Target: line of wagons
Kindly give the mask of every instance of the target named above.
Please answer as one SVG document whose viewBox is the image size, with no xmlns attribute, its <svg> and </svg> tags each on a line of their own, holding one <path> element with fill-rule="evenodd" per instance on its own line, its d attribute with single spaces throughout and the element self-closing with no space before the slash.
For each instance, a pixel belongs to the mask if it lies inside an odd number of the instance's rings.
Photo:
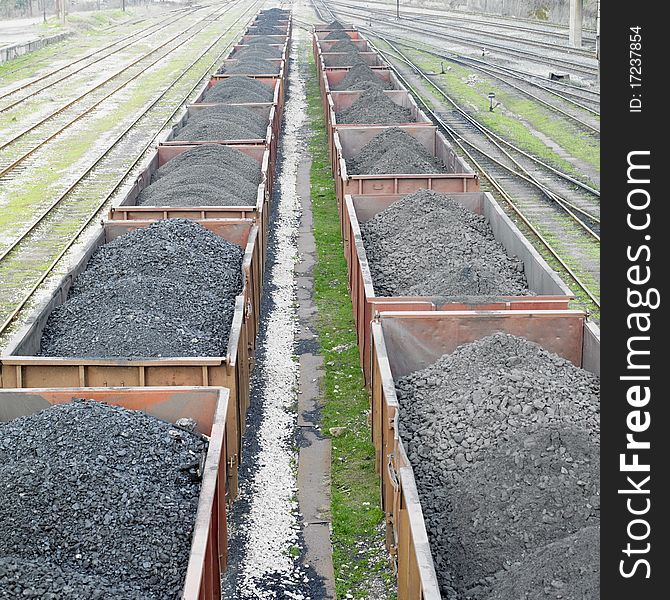
<svg viewBox="0 0 670 600">
<path fill-rule="evenodd" d="M 414 472 L 408 456 L 407 446 L 399 432 L 399 403 L 396 391 L 397 380 L 434 364 L 439 358 L 466 344 L 499 332 L 522 336 L 599 377 L 600 329 L 582 311 L 568 309 L 575 296 L 508 217 L 490 193 L 481 191 L 477 174 L 453 149 L 373 46 L 354 26 L 336 22 L 313 30 L 312 44 L 322 100 L 345 257 L 348 267 L 348 281 L 356 327 L 361 367 L 371 394 L 372 436 L 376 452 L 376 469 L 381 479 L 381 499 L 386 518 L 386 542 L 397 578 L 399 600 L 438 600 L 442 598 Z M 361 229 L 366 223 L 419 189 L 444 193 L 464 208 L 486 218 L 494 236 L 509 256 L 521 261 L 531 295 L 461 299 L 426 295 L 385 295 L 377 291 Z M 351 165 L 369 142 L 392 126 L 415 138 L 444 168 L 440 172 L 352 174 Z M 408 122 L 379 125 L 374 120 L 340 121 L 340 116 L 366 94 L 375 78 L 389 100 L 405 110 Z M 355 68 L 364 75 L 357 80 L 350 72 Z M 431 227 L 430 216 L 420 227 Z M 358 54 L 351 62 L 353 46 Z M 342 85 L 350 78 L 352 85 Z"/>
<path fill-rule="evenodd" d="M 185 106 L 171 130 L 164 134 L 127 195 L 111 212 L 70 270 L 60 282 L 55 292 L 35 308 L 27 323 L 12 338 L 0 362 L 0 423 L 32 414 L 56 404 L 69 403 L 80 397 L 143 411 L 171 423 L 187 418 L 195 421 L 196 431 L 210 438 L 202 475 L 201 488 L 182 593 L 185 600 L 221 599 L 221 577 L 227 563 L 226 504 L 235 500 L 239 489 L 237 476 L 255 347 L 269 223 L 269 213 L 288 66 L 292 26 L 290 11 L 276 9 L 260 10 L 216 73 L 205 81 L 195 101 Z M 242 290 L 236 297 L 225 355 L 216 357 L 164 357 L 137 360 L 39 356 L 42 336 L 51 313 L 66 301 L 73 284 L 97 250 L 119 237 L 163 219 L 191 219 L 242 250 Z M 200 145 L 227 145 L 257 162 L 259 182 L 247 204 L 225 205 L 224 201 L 168 205 L 137 204 L 144 190 L 153 186 L 158 169 Z M 264 122 L 263 133 L 238 139 L 206 134 L 217 129 L 203 128 L 195 140 L 183 135 L 190 120 L 209 110 L 225 119 L 230 115 L 255 113 L 255 123 Z M 213 89 L 233 76 L 266 91 L 261 97 L 239 100 L 232 93 L 212 94 Z"/>
</svg>

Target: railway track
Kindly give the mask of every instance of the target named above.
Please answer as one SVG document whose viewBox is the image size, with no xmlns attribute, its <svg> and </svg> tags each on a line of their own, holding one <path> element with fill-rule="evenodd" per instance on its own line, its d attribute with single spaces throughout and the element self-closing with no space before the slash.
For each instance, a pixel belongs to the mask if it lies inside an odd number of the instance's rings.
<svg viewBox="0 0 670 600">
<path fill-rule="evenodd" d="M 215 9 L 189 27 L 179 32 L 158 46 L 145 53 L 102 81 L 14 136 L 0 144 L 0 184 L 19 166 L 24 169 L 31 165 L 27 161 L 38 150 L 100 107 L 116 94 L 145 74 L 147 70 L 155 65 L 175 50 L 191 40 L 209 25 L 209 20 L 223 14 L 222 9 Z"/>
<path fill-rule="evenodd" d="M 140 40 L 145 41 L 141 36 L 153 35 L 166 28 L 174 22 L 174 14 L 159 21 L 114 41 L 75 60 L 60 66 L 46 73 L 38 75 L 36 79 L 21 84 L 7 91 L 0 92 L 0 98 L 3 102 L 0 106 L 0 113 L 6 112 L 38 94 L 76 75 L 80 75 L 83 70 L 96 66 L 103 60 L 128 48 Z M 181 9 L 177 12 L 185 14 L 203 9 L 204 7 Z M 87 59 L 95 57 L 92 61 L 86 63 Z"/>
<path fill-rule="evenodd" d="M 516 75 L 494 65 L 485 66 L 461 56 L 442 53 L 436 46 L 425 44 L 420 46 L 414 41 L 398 36 L 386 36 L 405 48 L 478 71 L 502 83 L 513 90 L 521 93 L 563 117 L 578 125 L 580 129 L 599 136 L 600 132 L 599 110 L 591 107 L 599 107 L 599 102 L 588 101 L 584 98 L 577 100 L 567 94 L 533 82 L 523 77 Z M 586 102 L 592 102 L 590 107 Z"/>
<path fill-rule="evenodd" d="M 249 22 L 262 3 L 258 1 L 251 4 L 202 51 L 180 71 L 140 113 L 137 117 L 122 130 L 93 161 L 88 164 L 73 183 L 38 214 L 25 230 L 5 247 L 0 258 L 0 281 L 7 284 L 0 289 L 0 337 L 9 332 L 13 323 L 41 285 L 54 271 L 68 251 L 74 246 L 88 227 L 93 224 L 154 143 L 155 135 L 167 126 L 180 109 L 183 100 L 191 96 L 208 74 L 214 70 L 231 46 L 231 41 L 222 46 L 222 41 L 245 20 Z M 195 69 L 204 74 L 193 84 L 186 78 Z M 224 8 L 223 14 L 233 10 L 242 0 L 237 0 Z"/>
<path fill-rule="evenodd" d="M 333 6 L 346 6 L 351 10 L 339 10 L 338 14 L 367 22 L 367 14 L 375 14 L 375 23 L 389 26 L 395 30 L 400 29 L 421 35 L 435 38 L 444 42 L 446 40 L 457 41 L 463 45 L 475 48 L 479 51 L 484 47 L 490 51 L 494 50 L 497 55 L 518 60 L 520 58 L 536 64 L 550 66 L 564 69 L 574 74 L 579 74 L 595 80 L 598 76 L 598 69 L 597 65 L 592 66 L 574 59 L 567 59 L 556 56 L 548 56 L 547 52 L 557 47 L 550 48 L 540 43 L 539 47 L 546 49 L 543 53 L 526 50 L 526 40 L 515 45 L 505 45 L 482 38 L 487 34 L 478 30 L 473 30 L 467 35 L 460 35 L 450 32 L 429 27 L 425 23 L 422 27 L 410 25 L 405 19 L 399 21 L 388 17 L 388 13 L 376 11 L 371 11 L 356 6 L 335 2 Z"/>
<path fill-rule="evenodd" d="M 9 77 L 33 66 L 31 53 L 12 59 L 19 64 L 13 69 L 4 72 L 2 76 Z M 154 17 L 145 17 L 113 24 L 107 27 L 97 30 L 98 33 L 107 33 L 112 31 L 117 28 L 122 27 L 126 30 L 130 26 L 137 25 L 156 18 Z M 173 16 L 178 13 L 192 10 L 192 6 L 185 8 L 179 8 L 168 11 L 163 14 L 172 14 Z M 103 50 L 121 41 L 118 40 L 98 50 Z M 62 66 L 64 68 L 74 63 L 78 62 L 79 58 L 77 61 L 73 61 Z M 82 51 L 88 46 L 82 43 L 81 49 Z M 80 57 L 82 61 L 89 56 Z M 4 90 L 0 90 L 0 93 L 4 93 Z M 23 62 L 27 62 L 27 64 L 20 64 Z"/>
</svg>

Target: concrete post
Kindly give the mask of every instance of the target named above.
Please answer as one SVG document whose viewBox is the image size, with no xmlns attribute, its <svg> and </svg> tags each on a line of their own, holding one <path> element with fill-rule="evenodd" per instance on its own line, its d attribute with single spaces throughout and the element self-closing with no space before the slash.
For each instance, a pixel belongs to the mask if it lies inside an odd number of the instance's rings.
<svg viewBox="0 0 670 600">
<path fill-rule="evenodd" d="M 570 0 L 569 34 L 569 45 L 573 47 L 582 47 L 582 35 L 583 13 L 583 0 Z"/>
</svg>

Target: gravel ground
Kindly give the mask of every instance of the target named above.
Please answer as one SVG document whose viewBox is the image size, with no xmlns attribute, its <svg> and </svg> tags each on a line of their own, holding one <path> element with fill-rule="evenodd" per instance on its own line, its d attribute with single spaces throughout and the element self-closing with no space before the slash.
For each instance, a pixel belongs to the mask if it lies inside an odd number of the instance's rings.
<svg viewBox="0 0 670 600">
<path fill-rule="evenodd" d="M 109 358 L 136 358 L 178 356 L 225 356 L 234 311 L 235 299 L 242 289 L 242 249 L 213 234 L 197 223 L 184 219 L 160 220 L 146 228 L 137 229 L 102 246 L 91 258 L 85 271 L 77 277 L 66 302 L 51 313 L 43 334 L 40 355 Z"/>
<path fill-rule="evenodd" d="M 223 66 L 217 73 L 224 74 L 239 74 L 262 75 L 266 74 L 271 75 L 275 75 L 279 74 L 280 66 L 266 59 L 250 58 L 241 57 L 235 64 Z"/>
<path fill-rule="evenodd" d="M 296 411 L 299 369 L 295 356 L 298 318 L 297 313 L 295 268 L 298 251 L 297 240 L 301 211 L 297 188 L 298 166 L 305 146 L 306 122 L 305 78 L 311 75 L 307 66 L 295 59 L 300 38 L 305 36 L 299 32 L 291 45 L 292 60 L 287 87 L 287 96 L 278 153 L 276 186 L 274 186 L 266 274 L 256 355 L 256 364 L 252 375 L 250 404 L 240 467 L 240 494 L 229 515 L 229 567 L 224 576 L 224 597 L 229 600 L 319 600 L 325 597 L 312 568 L 301 561 L 301 525 L 296 498 Z"/>
<path fill-rule="evenodd" d="M 188 465 L 199 462 L 206 448 L 201 438 L 143 413 L 90 401 L 77 401 L 71 404 L 59 405 L 0 425 L 0 598 L 38 598 L 42 600 L 98 598 L 161 600 L 179 598 L 187 566 L 200 486 Z"/>
<path fill-rule="evenodd" d="M 273 101 L 273 89 L 252 78 L 242 76 L 228 77 L 207 90 L 204 96 L 204 101 L 209 102 L 215 102 L 260 103 Z"/>
<path fill-rule="evenodd" d="M 427 190 L 420 190 L 405 197 L 361 225 L 361 233 L 376 293 L 380 296 L 441 296 L 450 297 L 483 296 L 489 297 L 530 295 L 523 271 L 523 263 L 514 257 L 509 257 L 500 243 L 496 241 L 486 218 L 467 210 L 447 195 Z"/>
<path fill-rule="evenodd" d="M 600 596 L 600 572 L 599 555 L 600 527 L 584 527 L 574 534 L 540 548 L 525 558 L 524 563 L 517 563 L 508 570 L 499 573 L 486 600 L 517 600 L 521 597 L 525 600 L 598 600 Z"/>
<path fill-rule="evenodd" d="M 216 144 L 205 144 L 196 146 L 178 155 L 159 168 L 153 175 L 153 181 L 157 181 L 164 177 L 171 175 L 180 170 L 190 170 L 196 167 L 209 166 L 228 169 L 242 176 L 248 181 L 257 185 L 261 182 L 261 172 L 259 162 L 236 149 L 228 146 Z"/>
<path fill-rule="evenodd" d="M 391 127 L 376 136 L 365 145 L 354 157 L 347 159 L 347 170 L 349 174 L 413 174 L 446 173 L 448 169 L 414 137 L 398 128 Z"/>
<path fill-rule="evenodd" d="M 381 80 L 367 64 L 363 63 L 358 63 L 351 68 L 340 82 L 331 88 L 335 91 L 350 91 L 368 88 L 374 85 L 383 89 L 392 89 L 391 83 Z"/>
<path fill-rule="evenodd" d="M 484 598 L 496 572 L 507 567 L 539 548 L 569 535 L 586 525 L 597 525 L 599 517 L 599 379 L 524 338 L 498 333 L 458 348 L 426 368 L 399 379 L 396 383 L 400 407 L 400 432 L 416 477 L 438 577 L 443 593 L 451 598 Z"/>
<path fill-rule="evenodd" d="M 218 105 L 197 112 L 192 115 L 181 129 L 177 130 L 174 140 L 197 141 L 252 139 L 265 139 L 268 122 L 266 118 L 253 111 L 239 106 Z"/>
<path fill-rule="evenodd" d="M 390 125 L 395 124 L 416 122 L 410 109 L 402 107 L 394 102 L 380 88 L 372 88 L 363 91 L 359 98 L 346 109 L 336 113 L 337 122 L 344 124 L 385 124 Z"/>
</svg>

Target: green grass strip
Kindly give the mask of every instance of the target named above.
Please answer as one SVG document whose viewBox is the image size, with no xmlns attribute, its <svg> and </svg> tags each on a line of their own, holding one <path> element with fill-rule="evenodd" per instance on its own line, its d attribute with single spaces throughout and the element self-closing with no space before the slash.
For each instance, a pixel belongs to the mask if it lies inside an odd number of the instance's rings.
<svg viewBox="0 0 670 600">
<path fill-rule="evenodd" d="M 318 336 L 325 367 L 323 391 L 322 429 L 327 436 L 330 428 L 344 427 L 344 433 L 332 438 L 331 493 L 333 559 L 336 582 L 337 598 L 371 598 L 371 588 L 385 598 L 393 598 L 394 579 L 383 546 L 383 512 L 380 507 L 379 480 L 374 467 L 375 453 L 368 424 L 369 397 L 362 378 L 350 297 L 348 292 L 347 271 L 341 239 L 337 206 L 327 147 L 327 139 L 315 64 L 310 52 L 311 76 L 307 86 L 308 114 L 312 135 L 309 143 L 312 159 L 310 182 L 317 260 L 314 270 Z"/>
</svg>

